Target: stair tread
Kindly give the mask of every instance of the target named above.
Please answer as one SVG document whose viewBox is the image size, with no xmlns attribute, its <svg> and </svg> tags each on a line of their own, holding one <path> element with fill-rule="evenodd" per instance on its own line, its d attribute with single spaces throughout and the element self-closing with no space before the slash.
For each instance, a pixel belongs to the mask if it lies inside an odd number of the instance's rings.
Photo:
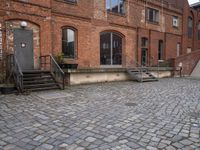
<svg viewBox="0 0 200 150">
<path fill-rule="evenodd" d="M 50 71 L 44 70 L 27 70 L 23 71 L 24 74 L 28 73 L 27 74 L 31 73 L 35 74 L 33 73 L 50 73 Z"/>
<path fill-rule="evenodd" d="M 127 70 L 127 71 L 129 74 L 131 78 L 139 82 L 158 81 L 158 80 L 154 75 L 149 72 L 147 72 L 147 68 L 136 68 L 140 70 L 132 69 Z"/>
<path fill-rule="evenodd" d="M 42 83 L 54 83 L 56 82 L 52 79 L 50 80 L 46 80 L 42 79 L 44 80 L 30 80 L 26 81 L 26 80 L 22 82 L 25 84 L 32 84 L 39 83 L 37 84 Z"/>
<path fill-rule="evenodd" d="M 36 88 L 26 89 L 28 91 L 42 91 L 47 90 L 60 89 L 59 86 L 52 86 L 50 87 L 40 87 Z"/>
<path fill-rule="evenodd" d="M 56 86 L 57 86 L 59 85 L 55 82 L 56 83 L 51 83 L 37 84 L 32 84 L 24 85 L 24 88 L 29 88 L 42 87 Z"/>
</svg>

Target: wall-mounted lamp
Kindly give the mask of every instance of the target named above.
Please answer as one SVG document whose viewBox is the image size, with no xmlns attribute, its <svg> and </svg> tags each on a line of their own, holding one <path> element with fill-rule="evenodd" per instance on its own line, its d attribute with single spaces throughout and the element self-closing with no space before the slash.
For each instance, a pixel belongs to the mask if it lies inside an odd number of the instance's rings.
<svg viewBox="0 0 200 150">
<path fill-rule="evenodd" d="M 20 24 L 20 25 L 22 28 L 26 28 L 27 26 L 27 22 L 26 21 L 22 21 Z"/>
</svg>

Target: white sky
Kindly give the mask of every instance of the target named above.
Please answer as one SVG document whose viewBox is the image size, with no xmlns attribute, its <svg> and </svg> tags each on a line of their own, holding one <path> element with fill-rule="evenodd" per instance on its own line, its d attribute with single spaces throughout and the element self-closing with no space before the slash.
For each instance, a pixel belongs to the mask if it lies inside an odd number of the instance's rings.
<svg viewBox="0 0 200 150">
<path fill-rule="evenodd" d="M 199 0 L 188 0 L 189 4 L 192 4 L 196 2 L 199 2 Z"/>
</svg>

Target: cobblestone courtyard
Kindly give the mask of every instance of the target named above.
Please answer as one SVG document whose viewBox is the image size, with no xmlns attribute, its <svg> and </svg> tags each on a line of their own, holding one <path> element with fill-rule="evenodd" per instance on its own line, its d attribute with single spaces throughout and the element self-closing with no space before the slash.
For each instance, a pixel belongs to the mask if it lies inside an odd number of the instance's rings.
<svg viewBox="0 0 200 150">
<path fill-rule="evenodd" d="M 24 95 L 0 95 L 0 149 L 11 149 L 16 150 L 23 149 L 27 150 L 31 149 L 35 149 L 39 150 L 44 149 L 89 150 L 126 150 L 145 149 L 149 150 L 160 149 L 172 150 L 177 149 L 184 149 L 188 150 L 192 149 L 200 150 L 200 81 L 187 79 L 163 79 L 158 82 L 148 83 L 122 82 L 99 84 L 68 87 L 65 91 L 51 91 L 32 93 L 26 96 Z"/>
</svg>

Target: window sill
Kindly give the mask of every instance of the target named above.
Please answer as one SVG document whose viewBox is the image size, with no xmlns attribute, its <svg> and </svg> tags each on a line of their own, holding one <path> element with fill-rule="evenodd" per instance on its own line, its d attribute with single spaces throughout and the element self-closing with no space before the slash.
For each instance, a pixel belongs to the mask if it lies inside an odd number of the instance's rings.
<svg viewBox="0 0 200 150">
<path fill-rule="evenodd" d="M 109 11 L 107 11 L 108 14 L 117 16 L 122 17 L 126 17 L 126 14 L 124 13 L 125 14 L 121 13 L 120 13 Z"/>
<path fill-rule="evenodd" d="M 154 22 L 147 20 L 147 23 L 155 25 L 160 25 L 159 22 Z"/>
<path fill-rule="evenodd" d="M 173 27 L 173 28 L 178 30 L 179 28 L 180 27 L 174 26 Z"/>
<path fill-rule="evenodd" d="M 78 5 L 78 2 L 77 1 L 75 2 L 66 1 L 62 0 L 57 0 L 55 1 L 61 2 L 67 4 L 74 5 Z"/>
</svg>

